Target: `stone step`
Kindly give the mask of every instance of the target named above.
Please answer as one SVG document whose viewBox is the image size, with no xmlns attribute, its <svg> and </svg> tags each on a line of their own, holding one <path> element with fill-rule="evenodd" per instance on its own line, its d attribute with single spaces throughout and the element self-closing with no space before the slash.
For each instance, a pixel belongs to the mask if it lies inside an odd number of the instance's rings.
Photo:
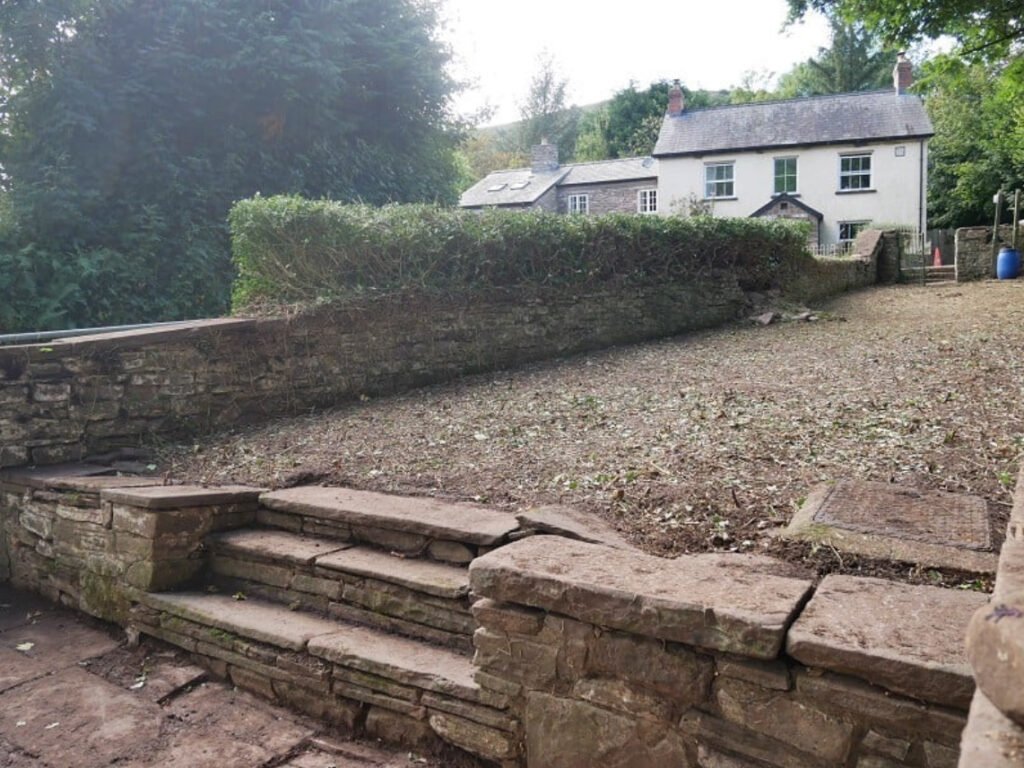
<svg viewBox="0 0 1024 768">
<path fill-rule="evenodd" d="M 243 529 L 210 536 L 209 570 L 212 582 L 224 591 L 253 595 L 323 614 L 469 650 L 475 625 L 469 610 L 469 578 L 467 569 L 429 560 L 398 557 L 381 550 L 342 541 L 322 539 L 275 529 Z"/>
<path fill-rule="evenodd" d="M 482 688 L 474 681 L 474 668 L 468 655 L 420 642 L 296 611 L 274 603 L 203 593 L 140 594 L 132 612 L 131 626 L 135 630 L 186 649 L 215 674 L 232 680 L 235 684 L 354 732 L 422 748 L 449 743 L 495 762 L 515 758 L 518 749 L 514 735 L 518 724 L 507 710 L 510 702 L 502 695 Z"/>
<path fill-rule="evenodd" d="M 464 565 L 483 552 L 507 542 L 510 534 L 518 529 L 518 523 L 512 515 L 471 504 L 453 504 L 428 498 L 404 497 L 340 488 L 307 486 L 264 493 L 259 499 L 263 507 L 257 518 L 261 524 L 309 534 L 369 543 L 395 551 Z"/>
</svg>

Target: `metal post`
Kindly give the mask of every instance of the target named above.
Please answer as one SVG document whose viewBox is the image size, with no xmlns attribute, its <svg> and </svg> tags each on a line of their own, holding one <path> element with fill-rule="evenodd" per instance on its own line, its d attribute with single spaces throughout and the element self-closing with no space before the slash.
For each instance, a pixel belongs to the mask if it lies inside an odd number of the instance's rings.
<svg viewBox="0 0 1024 768">
<path fill-rule="evenodd" d="M 1021 189 L 1015 190 L 1014 199 L 1014 210 L 1012 236 L 1012 248 L 1017 251 L 1018 248 L 1018 232 L 1020 208 Z"/>
<path fill-rule="evenodd" d="M 996 265 L 999 248 L 999 227 L 1002 216 L 1002 207 L 1004 198 L 1002 190 L 997 192 L 995 199 L 995 215 L 992 242 L 990 277 L 996 277 Z"/>
</svg>

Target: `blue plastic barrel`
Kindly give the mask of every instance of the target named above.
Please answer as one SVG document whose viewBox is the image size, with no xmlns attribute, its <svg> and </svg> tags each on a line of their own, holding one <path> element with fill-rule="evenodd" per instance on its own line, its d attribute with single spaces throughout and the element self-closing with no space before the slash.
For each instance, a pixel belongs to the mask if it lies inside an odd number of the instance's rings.
<svg viewBox="0 0 1024 768">
<path fill-rule="evenodd" d="M 1012 248 L 1006 247 L 1002 247 L 999 252 L 996 266 L 998 279 L 1003 280 L 1015 279 L 1019 274 L 1021 265 L 1019 252 Z"/>
</svg>

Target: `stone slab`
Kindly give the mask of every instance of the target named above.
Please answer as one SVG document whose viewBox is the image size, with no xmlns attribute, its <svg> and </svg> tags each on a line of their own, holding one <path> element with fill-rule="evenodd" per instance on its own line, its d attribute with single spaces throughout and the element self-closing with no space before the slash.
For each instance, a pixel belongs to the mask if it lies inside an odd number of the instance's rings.
<svg viewBox="0 0 1024 768">
<path fill-rule="evenodd" d="M 423 535 L 432 538 L 489 546 L 500 543 L 519 526 L 514 516 L 470 504 L 452 504 L 428 498 L 404 497 L 340 488 L 309 486 L 264 493 L 260 498 L 261 503 L 270 509 L 351 524 L 382 528 Z"/>
<path fill-rule="evenodd" d="M 53 465 L 39 468 L 6 470 L 0 473 L 0 483 L 29 487 L 44 490 L 62 490 L 94 492 L 107 488 L 134 487 L 143 487 L 163 484 L 161 478 L 120 475 L 108 466 L 78 463 L 63 465 Z"/>
<path fill-rule="evenodd" d="M 840 551 L 881 559 L 982 573 L 995 572 L 997 556 L 992 550 L 992 536 L 986 501 L 982 497 L 916 489 L 883 483 L 844 480 L 836 483 L 819 485 L 812 490 L 803 506 L 780 535 L 785 538 L 829 544 Z"/>
<path fill-rule="evenodd" d="M 572 507 L 561 505 L 548 505 L 532 508 L 516 515 L 522 529 L 546 534 L 550 534 L 625 549 L 636 549 L 621 534 L 605 521 L 593 514 L 586 514 Z"/>
<path fill-rule="evenodd" d="M 385 552 L 364 547 L 352 547 L 318 557 L 315 562 L 318 567 L 392 583 L 442 598 L 457 599 L 467 596 L 469 590 L 469 577 L 467 569 L 428 560 L 393 556 Z"/>
<path fill-rule="evenodd" d="M 147 509 L 172 509 L 176 508 L 206 506 L 256 501 L 264 489 L 245 486 L 232 486 L 210 487 L 184 485 L 169 485 L 130 489 L 108 489 L 101 492 L 101 500 Z"/>
<path fill-rule="evenodd" d="M 972 614 L 987 602 L 987 595 L 966 591 L 903 584 L 872 578 L 830 575 L 821 582 L 812 599 L 790 630 L 786 650 L 795 659 L 807 665 L 852 675 L 910 697 L 966 710 L 973 694 L 974 684 L 963 646 L 963 640 Z"/>
<path fill-rule="evenodd" d="M 390 679 L 405 685 L 446 694 L 471 701 L 479 700 L 479 689 L 474 679 L 474 668 L 471 659 L 457 652 L 405 638 L 390 635 L 364 627 L 335 625 L 337 632 L 311 639 L 307 650 L 310 654 L 336 664 Z"/>
<path fill-rule="evenodd" d="M 236 600 L 228 596 L 203 593 L 178 593 L 174 594 L 139 594 L 139 601 L 151 608 L 169 613 L 183 619 L 279 647 L 297 651 L 304 650 L 312 638 L 336 632 L 338 625 L 331 621 L 306 614 L 291 611 L 285 606 L 253 600 Z"/>
<path fill-rule="evenodd" d="M 296 564 L 310 565 L 318 558 L 351 545 L 300 535 L 281 530 L 261 529 L 244 529 L 214 535 L 209 539 L 215 549 L 251 559 L 279 561 Z"/>
<path fill-rule="evenodd" d="M 8 691 L 0 697 L 0 734 L 17 746 L 37 756 L 43 766 L 73 765 L 77 768 L 104 768 L 110 765 L 122 765 L 125 758 L 159 737 L 164 717 L 159 706 L 139 699 L 80 668 L 72 667 Z"/>
<path fill-rule="evenodd" d="M 44 615 L 32 622 L 0 634 L 0 643 L 9 649 L 25 643 L 32 643 L 32 648 L 24 652 L 25 657 L 43 660 L 52 667 L 70 666 L 107 653 L 117 648 L 121 641 L 108 629 L 101 629 L 88 625 L 69 613 L 57 612 Z"/>
<path fill-rule="evenodd" d="M 812 582 L 766 573 L 761 565 L 740 555 L 732 559 L 707 560 L 694 555 L 670 560 L 552 536 L 532 536 L 484 555 L 469 566 L 473 593 L 499 601 L 540 608 L 604 627 L 755 658 L 775 658 L 781 649 L 786 630 L 809 594 Z"/>
</svg>

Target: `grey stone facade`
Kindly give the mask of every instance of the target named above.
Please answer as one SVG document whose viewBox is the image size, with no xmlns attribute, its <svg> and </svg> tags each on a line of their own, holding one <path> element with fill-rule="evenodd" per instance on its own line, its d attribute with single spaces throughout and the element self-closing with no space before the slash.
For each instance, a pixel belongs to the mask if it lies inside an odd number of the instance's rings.
<svg viewBox="0 0 1024 768">
<path fill-rule="evenodd" d="M 610 213 L 638 213 L 638 192 L 645 189 L 657 190 L 657 178 L 651 178 L 632 181 L 583 185 L 557 186 L 557 213 L 568 213 L 569 196 L 587 194 L 589 205 L 589 214 L 594 215 Z"/>
<path fill-rule="evenodd" d="M 992 227 L 979 227 L 961 228 L 956 230 L 955 237 L 957 281 L 966 281 L 992 278 L 996 277 L 996 259 L 994 253 L 1002 246 L 1010 246 L 1012 242 L 1012 225 L 1004 225 L 999 228 L 998 235 L 999 239 L 994 250 L 992 240 Z M 1018 235 L 1018 248 L 1024 243 L 1024 226 L 1021 226 Z"/>
</svg>

